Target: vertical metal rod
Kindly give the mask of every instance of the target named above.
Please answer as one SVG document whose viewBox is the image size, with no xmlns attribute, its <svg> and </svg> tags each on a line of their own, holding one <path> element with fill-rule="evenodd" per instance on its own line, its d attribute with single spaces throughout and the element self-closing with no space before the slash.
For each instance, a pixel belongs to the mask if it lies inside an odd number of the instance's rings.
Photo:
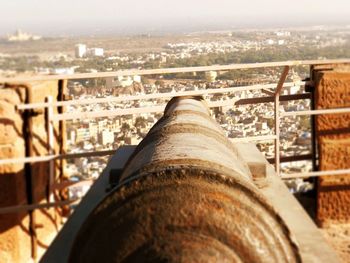
<svg viewBox="0 0 350 263">
<path fill-rule="evenodd" d="M 46 116 L 47 142 L 47 147 L 48 155 L 53 155 L 54 153 L 54 137 L 53 116 L 53 108 L 54 107 L 50 106 L 46 108 L 47 113 Z M 54 178 L 55 166 L 54 160 L 50 160 L 49 163 L 49 172 L 48 189 L 47 198 L 48 202 L 54 202 L 54 197 L 52 191 L 52 186 L 54 182 Z M 53 99 L 51 95 L 46 97 L 46 102 L 51 103 L 52 103 Z"/>
<path fill-rule="evenodd" d="M 312 146 L 311 150 L 312 154 L 312 170 L 314 171 L 318 171 L 317 156 L 317 145 L 316 140 L 317 142 L 316 125 L 316 118 L 318 118 L 314 115 L 310 115 L 311 132 L 311 136 L 312 142 L 311 146 Z M 315 84 L 308 86 L 309 90 L 310 93 L 311 91 L 311 110 L 316 110 L 315 99 Z M 310 66 L 310 77 L 311 83 L 314 83 L 314 78 L 313 74 L 314 70 L 314 66 Z"/>
<path fill-rule="evenodd" d="M 56 141 L 59 147 L 58 151 L 60 156 L 66 154 L 66 139 L 67 135 L 66 130 L 66 123 L 66 121 L 58 122 L 59 135 Z M 62 183 L 68 179 L 66 176 L 65 169 L 67 162 L 64 158 L 57 161 L 59 163 L 55 162 L 59 169 L 55 169 L 60 173 L 55 175 L 55 180 L 54 184 L 58 180 Z M 61 102 L 65 101 L 65 94 L 67 94 L 67 89 L 68 81 L 65 79 L 61 79 L 58 83 L 59 92 L 58 93 L 57 100 Z M 58 190 L 58 195 L 61 200 L 66 200 L 68 197 L 68 188 L 64 189 Z M 61 209 L 61 216 L 67 216 L 70 214 L 70 210 L 68 206 L 62 206 Z M 66 107 L 62 105 L 62 106 L 57 107 L 57 113 L 62 114 L 66 111 Z M 54 188 L 54 185 L 51 186 Z M 55 216 L 57 215 L 55 212 Z"/>
<path fill-rule="evenodd" d="M 275 143 L 274 147 L 275 153 L 275 170 L 278 177 L 280 174 L 280 132 L 280 128 L 279 130 L 280 125 L 279 106 L 279 96 L 275 94 L 274 109 L 275 128 L 275 133 L 276 137 L 274 141 Z"/>
<path fill-rule="evenodd" d="M 275 143 L 275 169 L 277 176 L 280 176 L 280 114 L 279 110 L 280 102 L 279 98 L 282 90 L 283 89 L 283 85 L 287 77 L 289 70 L 289 66 L 285 66 L 282 73 L 278 83 L 274 97 L 274 108 L 275 128 L 275 136 L 276 134 Z"/>
</svg>

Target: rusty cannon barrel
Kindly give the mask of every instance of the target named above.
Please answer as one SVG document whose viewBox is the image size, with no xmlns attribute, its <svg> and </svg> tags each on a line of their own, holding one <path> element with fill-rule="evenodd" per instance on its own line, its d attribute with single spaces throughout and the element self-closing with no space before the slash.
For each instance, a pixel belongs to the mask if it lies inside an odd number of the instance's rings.
<svg viewBox="0 0 350 263">
<path fill-rule="evenodd" d="M 152 128 L 142 142 L 138 145 L 125 166 L 118 186 L 111 190 L 90 215 L 79 231 L 70 254 L 70 262 L 255 262 L 301 262 L 299 252 L 283 221 L 255 186 L 248 166 L 241 158 L 234 145 L 228 140 L 220 126 L 210 116 L 210 112 L 201 97 L 175 97 L 168 103 L 163 116 Z"/>
</svg>

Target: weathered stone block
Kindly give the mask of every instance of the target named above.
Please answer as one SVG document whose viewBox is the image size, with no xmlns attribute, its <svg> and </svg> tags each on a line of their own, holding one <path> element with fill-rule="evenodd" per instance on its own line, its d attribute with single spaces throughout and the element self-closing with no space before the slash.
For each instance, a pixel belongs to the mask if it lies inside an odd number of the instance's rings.
<svg viewBox="0 0 350 263">
<path fill-rule="evenodd" d="M 21 116 L 15 109 L 16 104 L 23 102 L 21 87 L 14 88 L 10 87 L 5 87 L 0 90 L 0 159 L 20 158 L 25 157 L 25 144 L 22 133 L 23 127 L 23 121 Z M 29 218 L 28 213 L 13 213 L 0 215 L 0 262 L 12 262 L 29 261 L 31 251 L 30 243 L 30 236 L 28 233 L 28 222 Z M 25 178 L 24 171 L 24 163 L 12 163 L 8 164 L 0 165 L 0 207 L 4 207 L 25 204 L 27 203 Z"/>
<path fill-rule="evenodd" d="M 349 209 L 350 199 L 350 174 L 346 175 L 326 176 L 320 178 L 318 186 L 319 190 L 318 199 L 318 220 L 320 224 L 325 225 L 329 222 L 333 221 L 346 222 L 350 220 L 350 213 Z M 320 170 L 327 170 L 344 169 L 349 168 L 350 160 L 350 138 L 343 139 L 327 138 L 322 138 L 320 145 Z"/>
<path fill-rule="evenodd" d="M 317 109 L 326 109 L 337 108 L 350 107 L 350 73 L 340 72 L 334 72 L 321 72 L 316 74 L 317 78 L 317 87 L 315 91 L 315 103 Z M 316 127 L 318 132 L 324 132 L 350 128 L 350 113 L 343 114 L 332 114 L 320 115 L 316 117 L 317 123 Z"/>
<path fill-rule="evenodd" d="M 319 154 L 319 169 L 323 171 L 329 170 L 346 169 L 350 168 L 350 112 L 343 114 L 334 114 L 320 115 L 316 117 L 316 126 Z M 320 177 L 318 180 L 317 220 L 320 225 L 326 225 L 331 222 L 350 222 L 350 175 L 334 175 L 330 174 L 329 176 Z M 350 73 L 345 70 L 347 68 L 342 68 L 341 72 L 330 69 L 327 71 L 314 72 L 316 85 L 315 94 L 315 101 L 316 109 L 328 109 L 335 108 L 350 107 Z"/>
<path fill-rule="evenodd" d="M 39 82 L 23 84 L 6 84 L 0 90 L 0 159 L 21 158 L 26 157 L 26 148 L 30 144 L 26 144 L 26 141 L 31 140 L 31 144 L 33 156 L 43 156 L 48 154 L 46 124 L 45 114 L 38 114 L 33 116 L 29 116 L 16 109 L 16 105 L 28 101 L 33 103 L 38 102 L 44 102 L 46 97 L 51 95 L 54 101 L 63 95 L 63 85 L 59 85 L 59 81 L 47 81 L 45 82 Z M 0 215 L 0 262 L 29 262 L 32 255 L 32 250 L 31 233 L 29 229 L 30 218 L 28 212 L 17 212 L 13 213 Z M 23 163 L 12 163 L 10 164 L 0 165 L 0 207 L 14 206 L 27 204 L 27 188 L 26 184 L 28 177 L 28 171 Z M 37 226 L 36 231 L 38 241 L 37 252 L 38 258 L 42 255 L 57 233 L 61 216 L 58 209 L 43 209 L 34 211 Z M 31 179 L 34 186 L 33 191 L 33 203 L 45 203 L 47 195 L 49 169 L 48 162 L 40 162 L 31 165 Z M 55 122 L 54 129 L 56 135 L 54 139 L 54 149 L 55 153 L 60 153 L 60 147 L 65 136 L 61 136 L 64 125 Z M 61 162 L 57 160 L 55 168 L 55 179 L 58 181 L 62 176 Z M 30 118 L 32 125 L 32 136 L 30 137 L 23 128 L 27 127 L 29 119 L 24 120 L 23 118 Z M 57 106 L 53 111 L 57 114 Z"/>
</svg>

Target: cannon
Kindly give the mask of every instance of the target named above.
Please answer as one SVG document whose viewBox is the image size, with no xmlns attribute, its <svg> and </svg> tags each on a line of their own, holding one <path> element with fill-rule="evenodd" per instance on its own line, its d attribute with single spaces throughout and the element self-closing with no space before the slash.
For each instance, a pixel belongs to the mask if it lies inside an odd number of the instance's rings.
<svg viewBox="0 0 350 263">
<path fill-rule="evenodd" d="M 201 97 L 175 97 L 168 102 L 163 115 L 136 148 L 124 167 L 118 183 L 95 208 L 80 228 L 70 252 L 69 262 L 256 262 L 301 262 L 299 250 L 285 223 L 263 195 L 255 184 L 248 166 L 233 143 L 228 139 L 220 126 L 211 118 L 209 109 Z"/>
</svg>

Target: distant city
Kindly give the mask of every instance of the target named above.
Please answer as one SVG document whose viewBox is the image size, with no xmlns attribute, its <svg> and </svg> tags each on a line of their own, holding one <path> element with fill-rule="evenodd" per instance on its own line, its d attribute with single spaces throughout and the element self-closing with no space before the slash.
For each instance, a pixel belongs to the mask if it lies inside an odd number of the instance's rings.
<svg viewBox="0 0 350 263">
<path fill-rule="evenodd" d="M 24 32 L 19 30 L 0 41 L 0 75 L 5 76 L 88 73 L 115 71 L 125 69 L 144 69 L 168 67 L 201 66 L 219 64 L 244 63 L 304 59 L 314 59 L 350 57 L 350 28 L 345 27 L 335 31 L 322 28 L 303 30 L 295 30 L 233 31 L 185 34 L 177 36 L 153 36 L 149 34 L 131 37 L 75 38 L 47 38 Z M 174 92 L 274 83 L 278 81 L 279 71 L 275 69 L 262 70 L 246 70 L 200 73 L 196 74 L 188 73 L 142 77 L 138 76 L 123 76 L 94 80 L 77 80 L 68 82 L 69 97 L 73 99 L 89 99 L 142 94 Z M 115 117 L 67 121 L 68 148 L 71 153 L 116 149 L 123 145 L 138 144 L 162 114 L 149 113 L 136 116 Z M 273 134 L 273 103 L 223 107 L 212 113 L 230 138 Z M 310 119 L 305 117 L 285 118 L 281 126 L 281 146 L 285 157 L 310 153 L 311 148 Z M 73 180 L 78 180 L 99 177 L 109 157 L 90 157 L 77 159 L 67 164 L 67 172 Z M 66 107 L 68 112 L 80 112 L 149 106 L 166 102 L 166 100 L 155 100 L 83 105 Z M 288 77 L 288 81 L 295 84 L 284 90 L 285 94 L 301 93 L 300 81 L 308 75 L 308 67 L 297 67 Z M 261 97 L 265 93 L 269 94 L 269 90 L 230 93 L 226 95 L 205 96 L 207 100 L 213 101 Z M 282 172 L 311 171 L 311 163 L 306 160 L 282 165 Z M 309 100 L 288 101 L 282 104 L 283 111 L 310 109 Z M 258 146 L 268 159 L 274 156 L 273 142 L 260 142 Z M 87 188 L 71 188 L 71 195 L 82 196 Z M 57 41 L 64 44 L 56 45 Z"/>
</svg>

